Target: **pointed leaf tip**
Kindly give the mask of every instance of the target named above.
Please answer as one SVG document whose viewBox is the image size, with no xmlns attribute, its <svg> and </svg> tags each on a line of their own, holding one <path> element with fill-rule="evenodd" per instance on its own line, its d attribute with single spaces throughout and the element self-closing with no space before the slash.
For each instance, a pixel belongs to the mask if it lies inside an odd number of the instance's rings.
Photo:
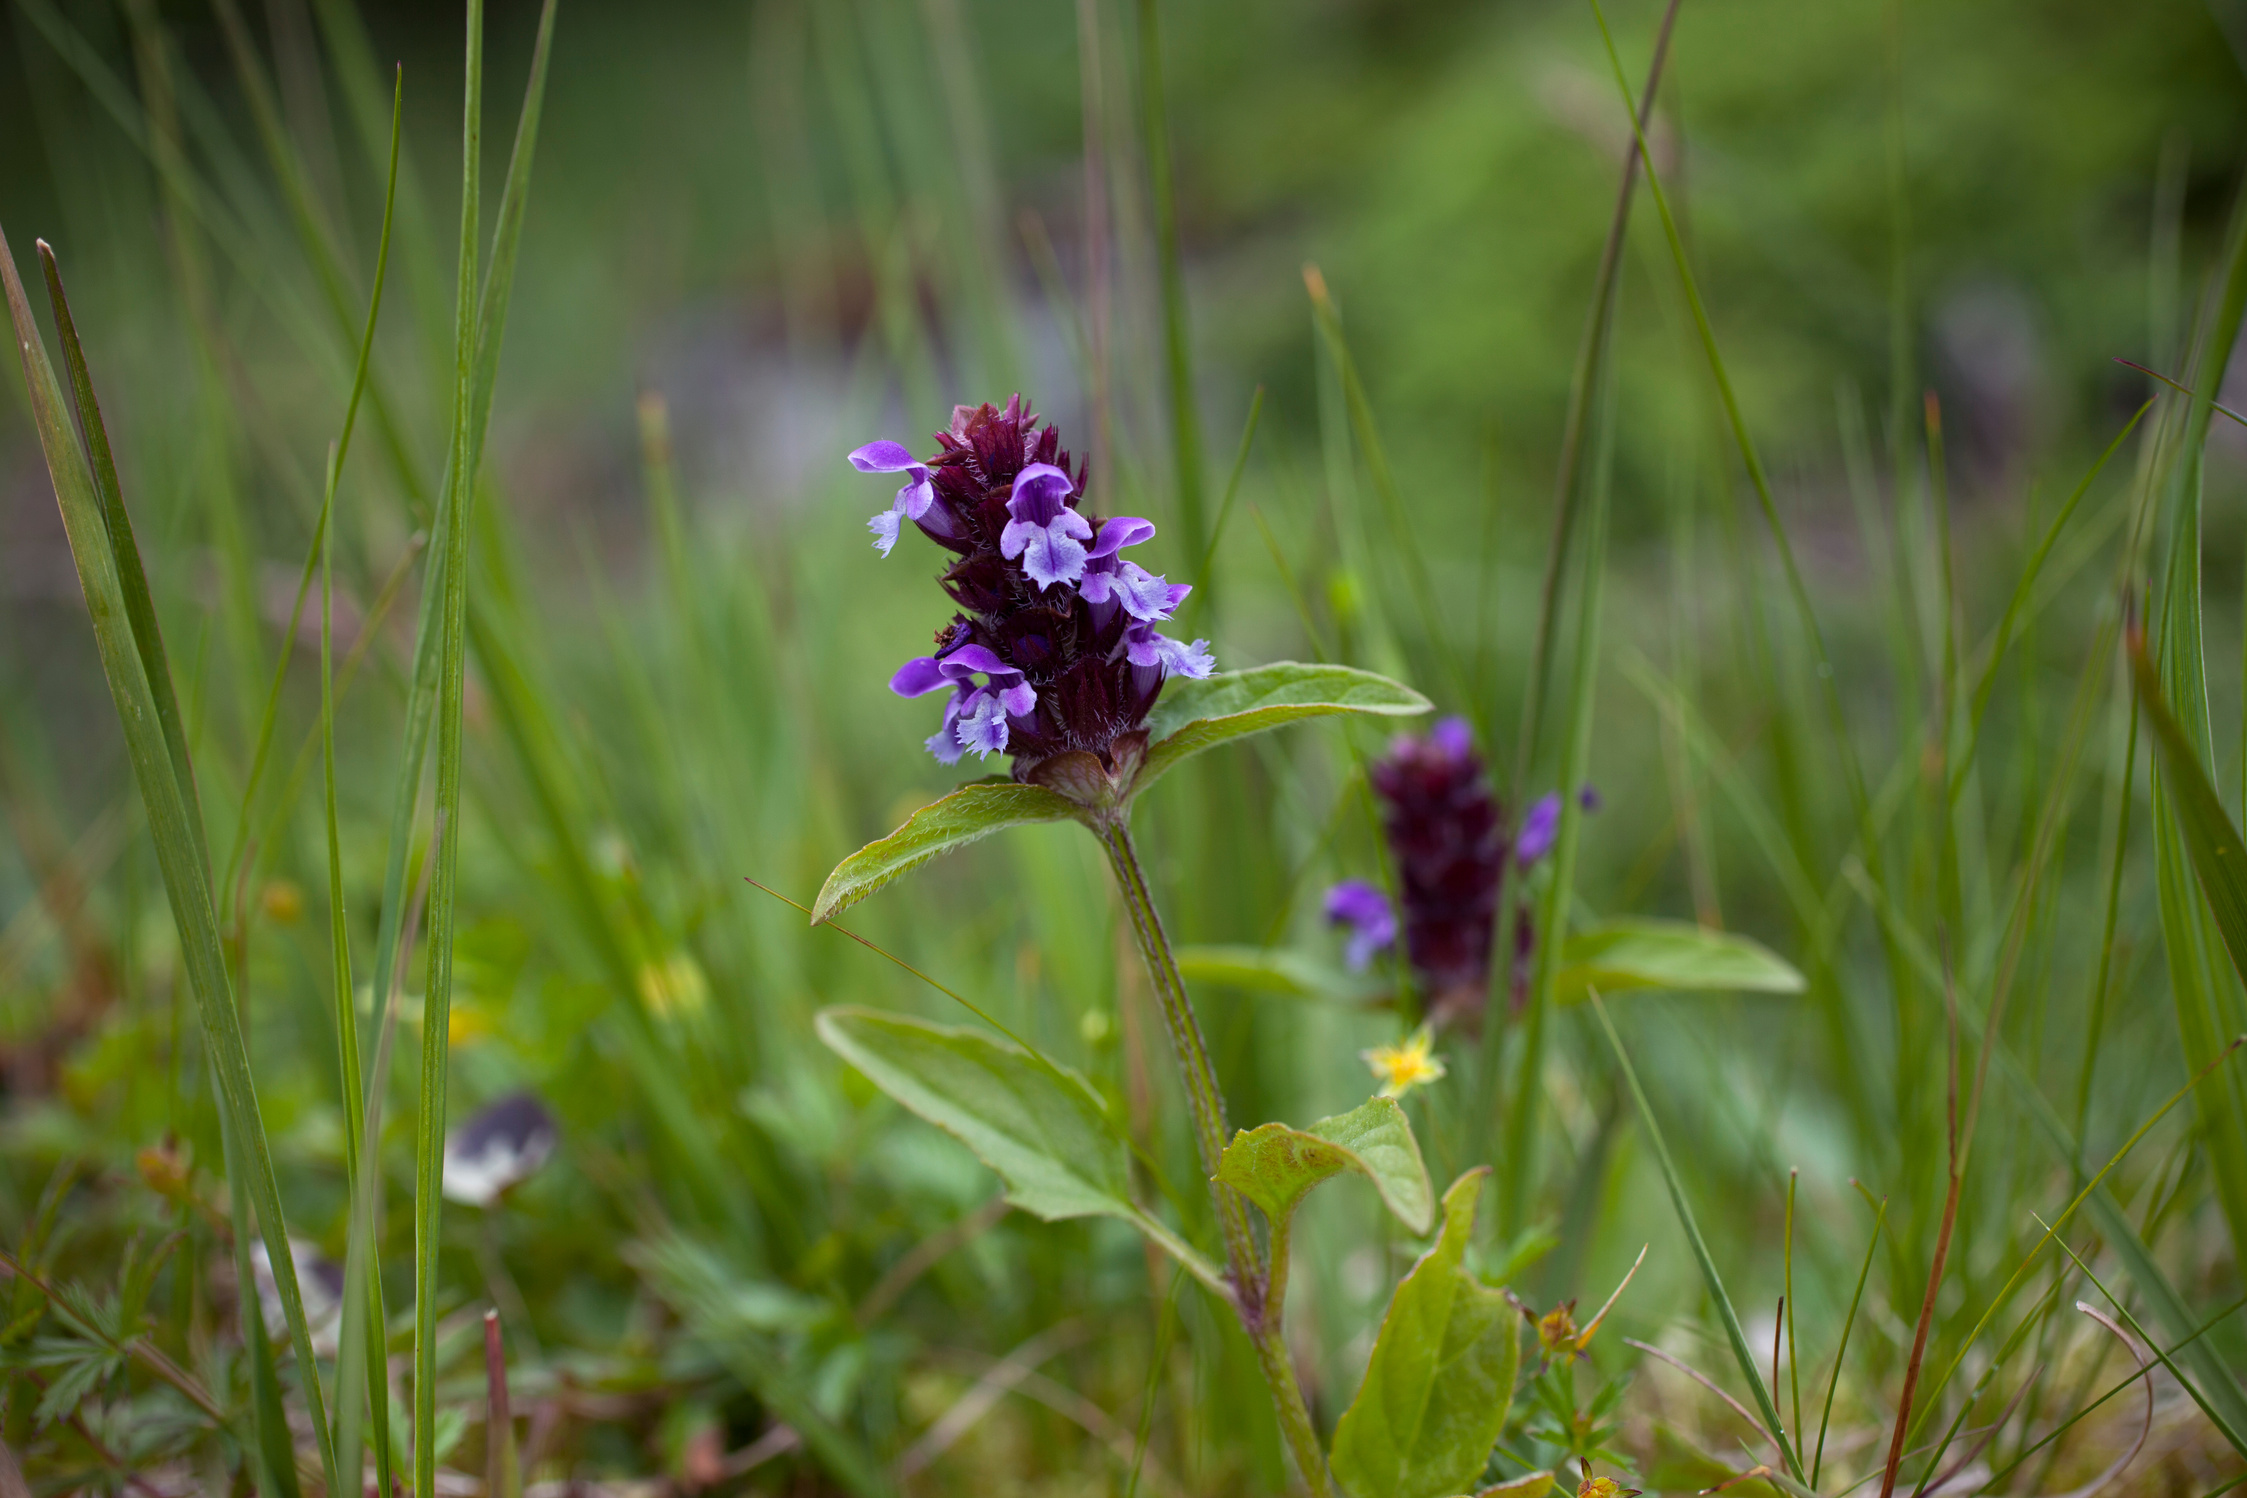
<svg viewBox="0 0 2247 1498">
<path fill-rule="evenodd" d="M 813 926 L 824 923 L 909 871 L 944 853 L 1009 826 L 1070 819 L 1078 815 L 1078 808 L 1064 797 L 1045 787 L 1006 781 L 974 781 L 918 811 L 891 834 L 858 850 L 835 867 L 820 891 L 811 916 Z"/>
</svg>

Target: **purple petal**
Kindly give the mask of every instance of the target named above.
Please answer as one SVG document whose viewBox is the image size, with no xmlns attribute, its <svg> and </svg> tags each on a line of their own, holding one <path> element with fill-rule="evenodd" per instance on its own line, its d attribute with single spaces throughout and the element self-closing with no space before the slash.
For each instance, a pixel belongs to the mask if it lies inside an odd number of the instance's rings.
<svg viewBox="0 0 2247 1498">
<path fill-rule="evenodd" d="M 924 467 L 913 453 L 902 444 L 885 439 L 870 443 L 850 453 L 847 459 L 858 471 L 868 473 L 901 472 Z"/>
<path fill-rule="evenodd" d="M 1113 568 L 1113 561 L 1095 556 L 1088 563 L 1084 574 L 1077 583 L 1078 594 L 1088 602 L 1096 604 L 1107 604 L 1116 596 L 1121 584 Z"/>
<path fill-rule="evenodd" d="M 1581 807 L 1587 812 L 1598 812 L 1603 804 L 1603 798 L 1595 786 L 1587 783 L 1580 788 L 1578 797 Z"/>
<path fill-rule="evenodd" d="M 1050 464 L 1037 463 L 1025 466 L 1017 475 L 1006 507 L 1012 519 L 1044 526 L 1062 513 L 1075 484 L 1065 472 Z"/>
<path fill-rule="evenodd" d="M 1054 524 L 1034 531 L 1022 549 L 1022 561 L 1025 573 L 1043 589 L 1064 582 L 1074 583 L 1084 575 L 1087 554 L 1082 544 L 1065 533 L 1059 516 Z M 1075 515 L 1074 511 L 1063 511 L 1063 516 Z M 1015 528 L 1011 525 L 1006 529 L 1010 535 Z"/>
<path fill-rule="evenodd" d="M 1460 717 L 1446 717 L 1437 723 L 1429 735 L 1429 744 L 1453 760 L 1464 759 L 1473 752 L 1472 734 L 1467 721 Z"/>
<path fill-rule="evenodd" d="M 1115 575 L 1122 607 L 1137 620 L 1150 621 L 1167 619 L 1175 605 L 1172 588 L 1162 577 L 1151 574 L 1135 563 L 1124 561 L 1119 564 Z M 1180 599 L 1191 589 L 1181 584 Z"/>
<path fill-rule="evenodd" d="M 1155 527 L 1151 522 L 1136 517 L 1116 516 L 1105 521 L 1099 530 L 1098 538 L 1090 553 L 1095 559 L 1113 556 L 1124 547 L 1139 544 L 1155 535 Z"/>
<path fill-rule="evenodd" d="M 1026 717 L 1035 710 L 1037 702 L 1036 691 L 1025 681 L 1019 681 L 1012 686 L 999 689 L 997 695 L 1007 714 L 1012 717 Z"/>
<path fill-rule="evenodd" d="M 898 509 L 892 508 L 877 513 L 868 520 L 867 526 L 874 536 L 873 546 L 882 557 L 890 555 L 899 535 L 901 515 Z"/>
<path fill-rule="evenodd" d="M 965 683 L 973 674 L 980 673 L 994 677 L 1007 676 L 1019 679 L 1020 673 L 987 647 L 971 643 L 953 650 L 943 658 L 941 665 L 944 675 L 951 681 Z"/>
<path fill-rule="evenodd" d="M 938 732 L 925 741 L 925 745 L 934 758 L 946 765 L 957 764 L 963 754 L 956 726 L 961 712 L 963 693 L 955 692 L 947 701 L 942 721 Z"/>
<path fill-rule="evenodd" d="M 1167 641 L 1145 623 L 1132 625 L 1126 632 L 1123 644 L 1127 657 L 1133 665 L 1146 668 L 1159 667 L 1163 660 L 1163 646 L 1174 642 Z"/>
<path fill-rule="evenodd" d="M 1191 679 L 1207 679 L 1214 671 L 1214 659 L 1206 639 L 1196 639 L 1190 645 L 1159 637 L 1162 649 L 1162 662 L 1166 675 L 1182 676 Z"/>
<path fill-rule="evenodd" d="M 961 746 L 985 756 L 1004 750 L 1008 744 L 1009 732 L 1005 710 L 999 694 L 980 690 L 971 699 L 967 710 L 959 719 L 956 730 Z"/>
<path fill-rule="evenodd" d="M 1525 816 L 1515 842 L 1514 852 L 1518 863 L 1524 868 L 1532 865 L 1550 851 L 1557 837 L 1561 811 L 1561 801 L 1558 793 L 1548 793 L 1533 804 Z"/>
<path fill-rule="evenodd" d="M 1337 884 L 1326 894 L 1325 909 L 1329 923 L 1350 926 L 1351 934 L 1346 944 L 1345 961 L 1354 970 L 1361 970 L 1369 964 L 1374 953 L 1394 943 L 1397 928 L 1394 914 L 1386 896 L 1380 889 L 1364 881 L 1350 880 Z"/>
<path fill-rule="evenodd" d="M 898 491 L 894 505 L 895 509 L 909 519 L 919 520 L 927 513 L 934 500 L 934 490 L 926 469 L 916 466 L 909 482 Z"/>
<path fill-rule="evenodd" d="M 894 674 L 890 686 L 893 693 L 906 698 L 918 697 L 955 684 L 943 673 L 941 663 L 930 656 L 910 660 Z"/>
</svg>

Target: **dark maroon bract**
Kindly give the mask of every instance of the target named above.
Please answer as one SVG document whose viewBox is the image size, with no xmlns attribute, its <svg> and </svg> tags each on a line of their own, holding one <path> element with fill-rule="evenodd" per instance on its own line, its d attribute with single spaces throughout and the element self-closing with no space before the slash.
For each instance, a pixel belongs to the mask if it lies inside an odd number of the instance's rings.
<svg viewBox="0 0 2247 1498">
<path fill-rule="evenodd" d="M 909 661 L 893 676 L 892 689 L 904 697 L 949 690 L 941 726 L 926 744 L 939 761 L 955 764 L 964 752 L 1010 754 L 1018 780 L 1056 754 L 1090 752 L 1110 774 L 1144 745 L 1143 725 L 1167 678 L 1209 676 L 1214 664 L 1204 639 L 1186 645 L 1156 632 L 1190 592 L 1122 557 L 1122 550 L 1153 537 L 1154 525 L 1136 517 L 1096 518 L 1083 511 L 1083 465 L 1073 471 L 1054 426 L 1040 423 L 1017 394 L 1002 408 L 956 406 L 949 431 L 934 434 L 939 453 L 923 460 L 895 441 L 872 442 L 848 455 L 859 471 L 904 474 L 894 505 L 869 521 L 877 550 L 888 556 L 906 520 L 955 557 L 939 581 L 959 611 L 937 632 L 935 653 Z"/>
</svg>

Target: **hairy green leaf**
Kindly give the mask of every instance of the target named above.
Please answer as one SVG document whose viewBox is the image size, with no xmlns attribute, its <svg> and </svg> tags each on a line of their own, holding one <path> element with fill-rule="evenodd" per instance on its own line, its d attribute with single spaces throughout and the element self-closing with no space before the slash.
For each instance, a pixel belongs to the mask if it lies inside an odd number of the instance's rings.
<svg viewBox="0 0 2247 1498">
<path fill-rule="evenodd" d="M 1802 974 L 1770 950 L 1747 937 L 1676 921 L 1626 918 L 1604 921 L 1570 936 L 1562 945 L 1558 996 L 1565 1002 L 1580 1001 L 1591 987 L 1606 993 L 1635 989 L 1799 994 L 1806 987 Z"/>
<path fill-rule="evenodd" d="M 828 1046 L 902 1106 L 953 1135 L 1003 1179 L 1009 1202 L 1047 1221 L 1107 1215 L 1130 1221 L 1214 1289 L 1222 1283 L 1207 1262 L 1130 1200 L 1127 1148 L 1098 1095 L 1081 1076 L 1009 1042 L 969 1030 L 861 1008 L 833 1006 L 815 1017 L 817 1033 Z"/>
<path fill-rule="evenodd" d="M 1393 1098 L 1375 1097 L 1349 1112 L 1320 1120 L 1302 1131 L 1276 1122 L 1237 1133 L 1223 1154 L 1216 1179 L 1239 1190 L 1279 1226 L 1313 1187 L 1346 1170 L 1354 1170 L 1371 1180 L 1386 1206 L 1415 1234 L 1428 1232 L 1433 1216 L 1433 1191 L 1407 1118 Z"/>
<path fill-rule="evenodd" d="M 831 872 L 814 903 L 813 924 L 825 922 L 907 872 L 936 857 L 1009 826 L 1069 819 L 1078 815 L 1078 808 L 1064 797 L 1041 786 L 996 780 L 973 782 L 918 811 L 894 832 L 848 856 Z"/>
<path fill-rule="evenodd" d="M 1444 1498 L 1467 1491 L 1481 1472 L 1506 1422 L 1518 1359 L 1518 1318 L 1499 1291 L 1485 1285 L 1461 1266 L 1488 1168 L 1482 1167 L 1460 1176 L 1443 1197 L 1443 1229 L 1438 1241 L 1399 1286 L 1385 1315 L 1362 1387 L 1337 1427 L 1332 1454 L 1333 1472 L 1356 1498 Z"/>
<path fill-rule="evenodd" d="M 1417 691 L 1377 674 L 1345 666 L 1279 662 L 1200 680 L 1171 682 L 1149 720 L 1150 748 L 1133 790 L 1143 790 L 1184 760 L 1223 743 L 1313 717 L 1336 715 L 1410 716 L 1431 711 L 1432 704 Z"/>
</svg>

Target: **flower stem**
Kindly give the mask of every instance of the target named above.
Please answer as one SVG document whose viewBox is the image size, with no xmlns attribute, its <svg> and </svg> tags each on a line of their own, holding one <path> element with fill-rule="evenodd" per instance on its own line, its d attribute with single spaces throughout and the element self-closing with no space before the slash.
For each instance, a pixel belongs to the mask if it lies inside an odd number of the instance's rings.
<svg viewBox="0 0 2247 1498">
<path fill-rule="evenodd" d="M 1215 1179 L 1228 1132 L 1223 1100 L 1205 1042 L 1126 825 L 1118 818 L 1095 828 L 1106 849 L 1162 1010 L 1193 1114 L 1196 1140 L 1224 1238 L 1235 1310 L 1252 1342 L 1273 1398 L 1280 1425 L 1314 1498 L 1327 1498 L 1331 1491 L 1323 1453 L 1286 1348 L 1280 1322 L 1286 1243 L 1284 1230 L 1274 1239 L 1274 1272 L 1268 1273 L 1260 1262 L 1242 1196 Z"/>
</svg>

